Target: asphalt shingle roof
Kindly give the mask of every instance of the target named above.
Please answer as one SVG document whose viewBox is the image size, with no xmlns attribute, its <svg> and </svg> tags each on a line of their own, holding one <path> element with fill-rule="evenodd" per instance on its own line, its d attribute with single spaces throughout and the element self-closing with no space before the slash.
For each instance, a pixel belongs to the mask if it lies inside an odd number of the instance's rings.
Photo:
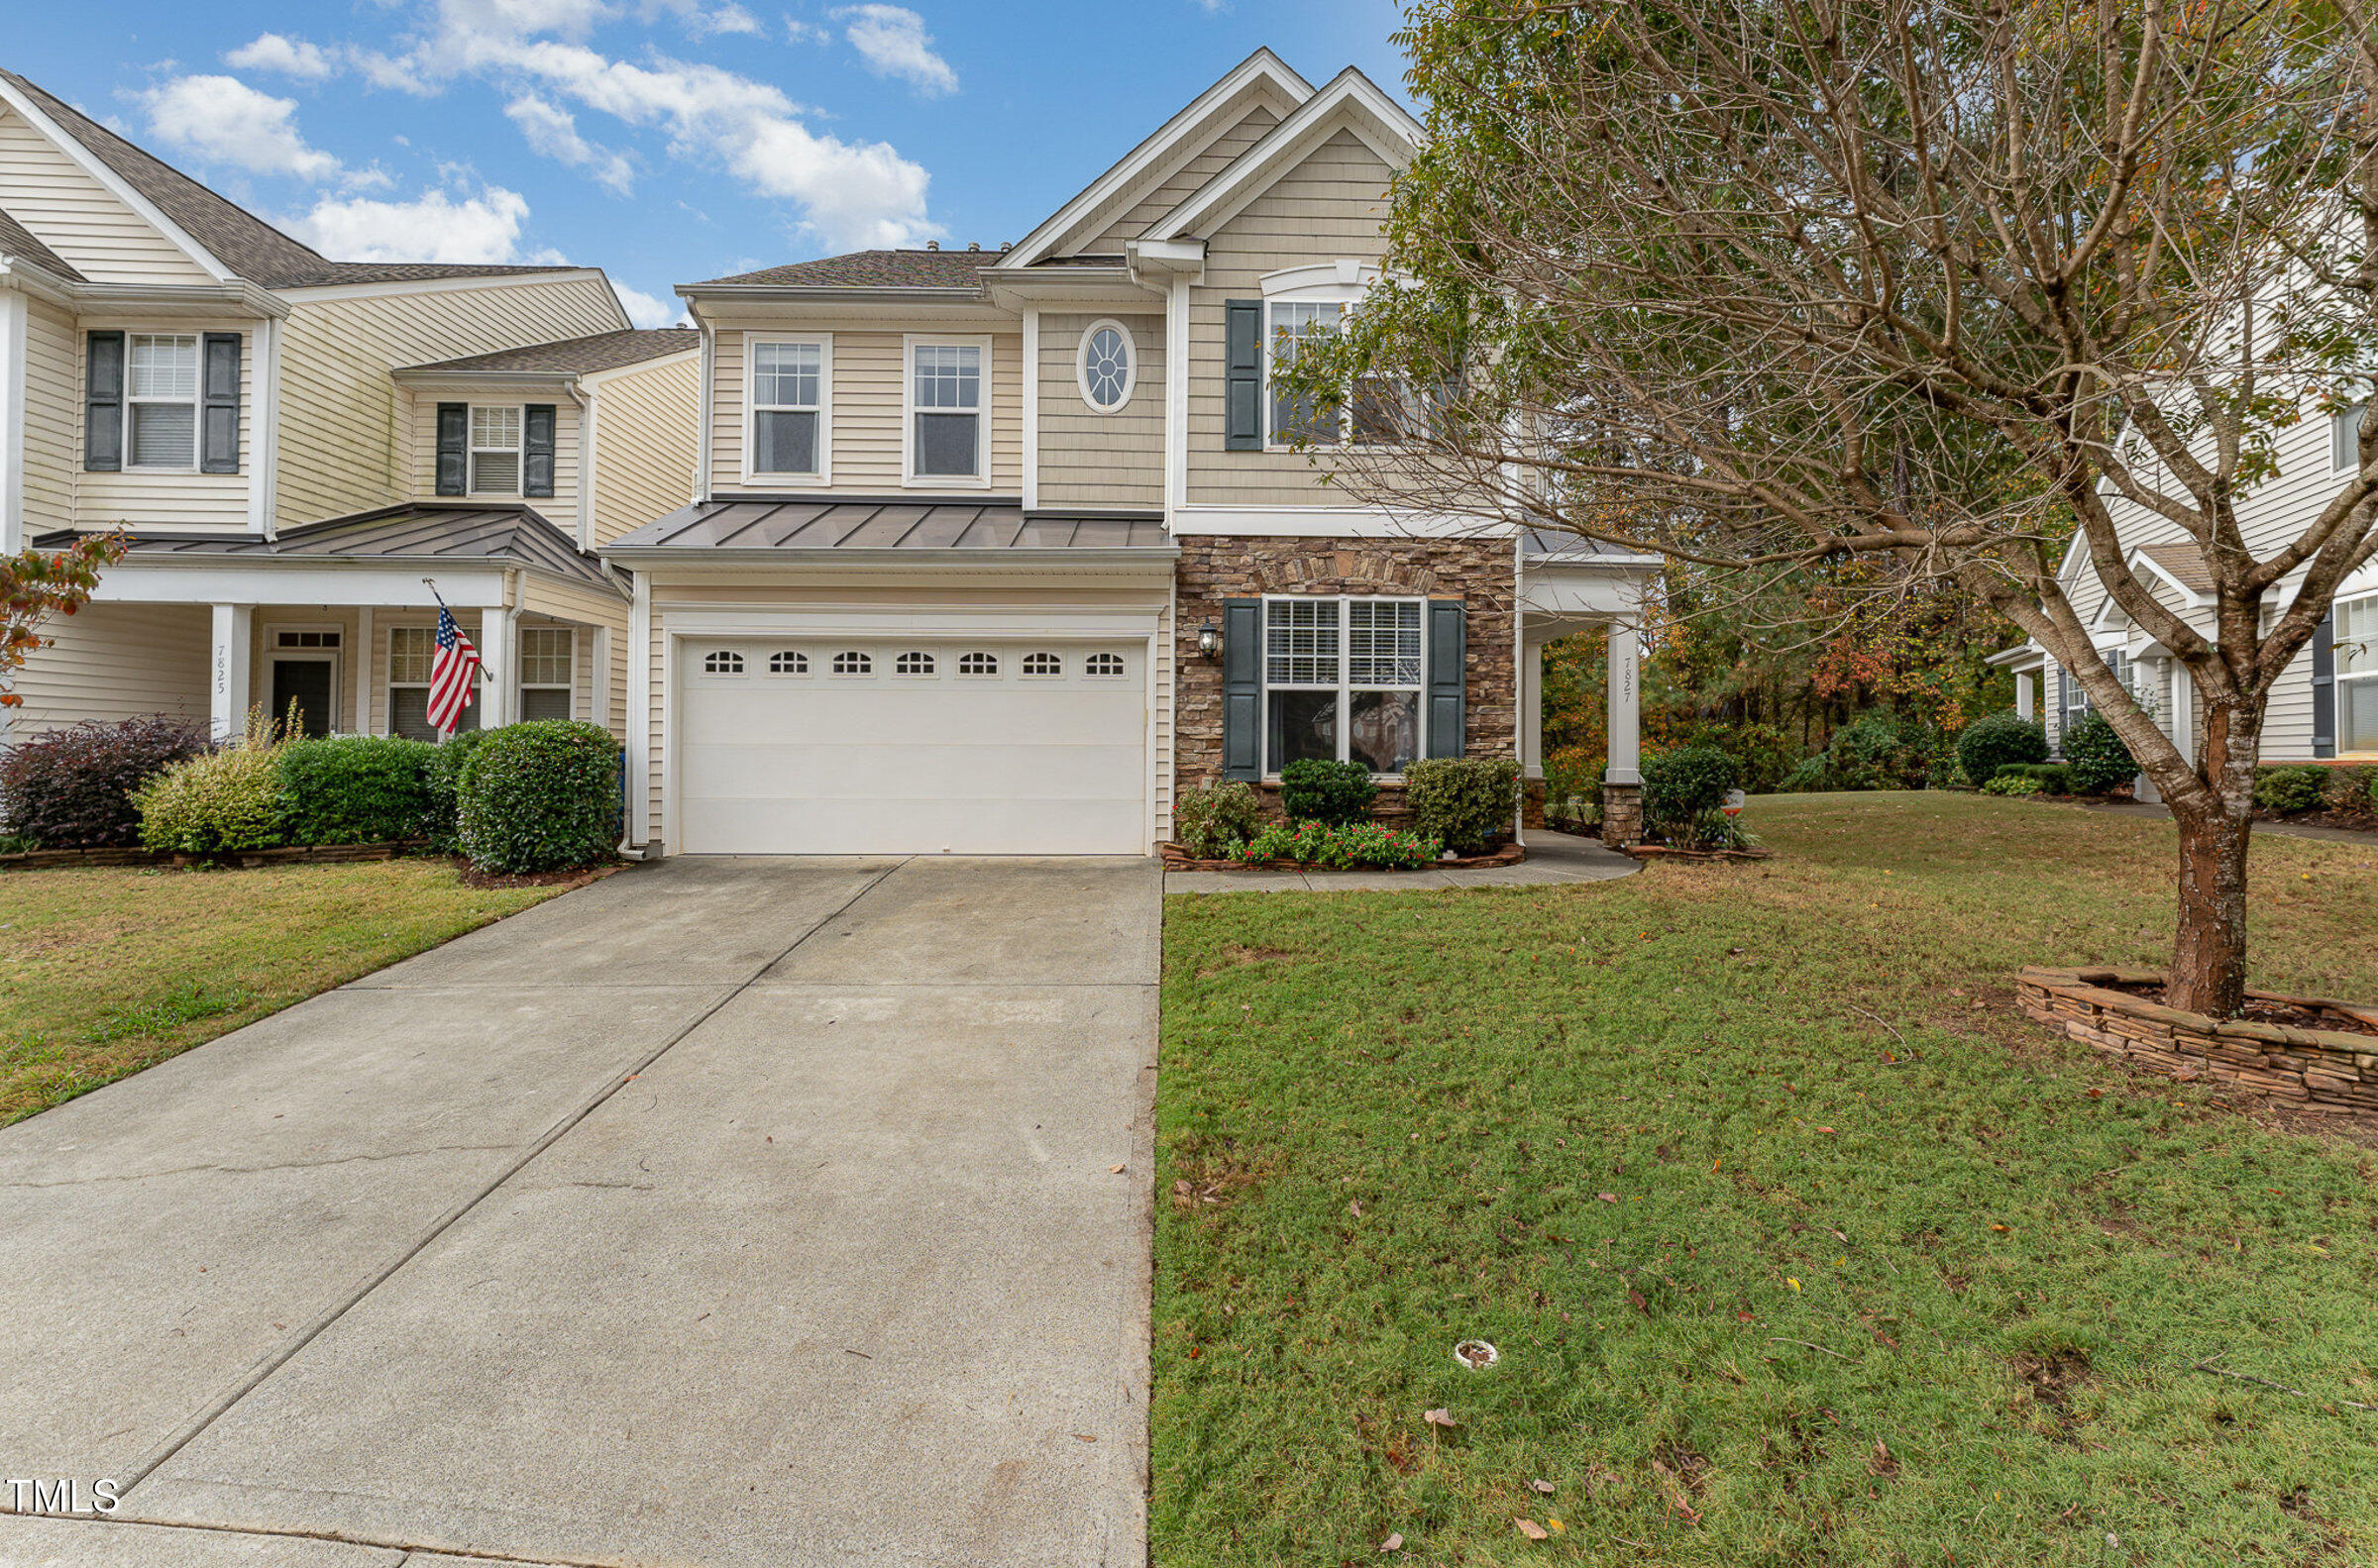
<svg viewBox="0 0 2378 1568">
<path fill-rule="evenodd" d="M 812 287 L 968 288 L 979 286 L 981 270 L 997 263 L 1002 253 L 958 250 L 869 250 L 707 280 L 710 285 Z"/>
<path fill-rule="evenodd" d="M 69 280 L 81 280 L 81 274 L 66 262 L 7 212 L 0 210 L 0 255 L 13 256 L 36 263 Z"/>
<path fill-rule="evenodd" d="M 616 590 L 616 582 L 591 558 L 580 553 L 573 538 L 528 505 L 415 503 L 383 508 L 286 530 L 270 541 L 251 535 L 221 536 L 133 535 L 130 556 L 221 556 L 250 559 L 337 558 L 481 564 L 493 562 L 533 569 Z"/>
<path fill-rule="evenodd" d="M 2166 571 L 2192 593 L 2212 594 L 2216 586 L 2202 554 L 2192 541 L 2143 545 L 2140 552 Z"/>
<path fill-rule="evenodd" d="M 405 368 L 416 371 L 497 371 L 594 373 L 688 352 L 700 347 L 700 332 L 692 327 L 617 331 L 516 348 Z"/>
<path fill-rule="evenodd" d="M 1168 549 L 1172 542 L 1158 519 L 1140 516 L 1054 516 L 1027 513 L 1018 499 L 942 502 L 812 497 L 715 499 L 695 503 L 619 538 L 604 550 L 712 549 L 750 551 L 886 550 L 923 554 L 943 550 Z"/>
</svg>

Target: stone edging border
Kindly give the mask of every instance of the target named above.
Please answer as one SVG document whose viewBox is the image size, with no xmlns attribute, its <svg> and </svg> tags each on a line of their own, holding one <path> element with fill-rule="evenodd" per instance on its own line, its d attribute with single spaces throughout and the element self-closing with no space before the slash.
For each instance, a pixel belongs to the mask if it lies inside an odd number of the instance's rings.
<svg viewBox="0 0 2378 1568">
<path fill-rule="evenodd" d="M 1642 861 L 1667 860 L 1691 863 L 1738 862 L 1757 862 L 1775 858 L 1775 851 L 1762 849 L 1746 850 L 1689 850 L 1661 845 L 1632 844 L 1624 847 L 1623 853 Z"/>
<path fill-rule="evenodd" d="M 2378 1036 L 2327 1030 L 2311 1030 L 2245 1019 L 2223 1020 L 2165 1006 L 2108 986 L 2164 983 L 2162 971 L 2026 968 L 2018 972 L 2018 1000 L 2024 1012 L 2040 1024 L 2109 1055 L 2129 1060 L 2181 1082 L 2208 1081 L 2294 1103 L 2309 1111 L 2336 1114 L 2378 1114 Z M 2326 1010 L 2378 1026 L 2378 1005 L 2250 991 L 2250 996 L 2312 1010 Z"/>
<path fill-rule="evenodd" d="M 203 855 L 125 848 L 39 850 L 0 856 L 0 870 L 129 866 L 177 867 L 214 866 L 244 869 L 281 863 L 349 863 L 386 860 L 421 847 L 421 840 L 354 845 L 290 846 Z"/>
<path fill-rule="evenodd" d="M 1290 860 L 1274 860 L 1251 864 L 1229 860 L 1196 859 L 1177 844 L 1167 842 L 1158 847 L 1165 872 L 1213 871 L 1226 872 L 1313 872 L 1326 874 L 1328 869 Z M 1406 868 L 1357 867 L 1351 870 L 1386 875 L 1417 874 L 1434 871 L 1483 869 L 1519 865 L 1525 858 L 1525 848 L 1514 840 L 1490 855 L 1439 860 L 1420 867 Z"/>
</svg>

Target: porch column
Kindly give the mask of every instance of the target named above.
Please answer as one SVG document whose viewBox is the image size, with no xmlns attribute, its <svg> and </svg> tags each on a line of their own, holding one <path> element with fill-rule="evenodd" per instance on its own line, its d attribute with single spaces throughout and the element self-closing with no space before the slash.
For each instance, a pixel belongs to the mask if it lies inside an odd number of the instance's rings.
<svg viewBox="0 0 2378 1568">
<path fill-rule="evenodd" d="M 1607 690 L 1607 744 L 1603 806 L 1603 839 L 1614 848 L 1638 842 L 1642 832 L 1638 669 L 1638 633 L 1634 624 L 1614 619 L 1609 625 Z"/>
<path fill-rule="evenodd" d="M 214 604 L 212 608 L 212 662 L 210 735 L 217 742 L 235 740 L 244 735 L 252 694 L 252 669 L 254 606 L 242 604 Z"/>
<path fill-rule="evenodd" d="M 481 626 L 481 649 L 485 679 L 482 689 L 482 728 L 494 728 L 517 721 L 518 673 L 516 666 L 518 643 L 518 611 L 514 608 L 488 608 L 483 612 Z"/>
<path fill-rule="evenodd" d="M 366 604 L 357 609 L 356 646 L 348 652 L 353 678 L 352 705 L 347 728 L 352 734 L 365 735 L 373 734 L 371 707 L 375 659 L 374 608 Z"/>
<path fill-rule="evenodd" d="M 2015 714 L 2023 720 L 2034 720 L 2036 709 L 2036 674 L 2029 672 L 2020 672 L 2015 675 Z"/>
</svg>

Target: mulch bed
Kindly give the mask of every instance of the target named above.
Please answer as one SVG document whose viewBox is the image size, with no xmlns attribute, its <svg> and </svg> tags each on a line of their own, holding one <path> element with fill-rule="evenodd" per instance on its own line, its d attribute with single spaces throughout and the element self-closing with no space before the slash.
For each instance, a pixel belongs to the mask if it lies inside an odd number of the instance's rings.
<svg viewBox="0 0 2378 1568">
<path fill-rule="evenodd" d="M 1637 844 L 1625 847 L 1624 853 L 1640 860 L 1667 860 L 1687 863 L 1748 862 L 1762 861 L 1774 858 L 1775 852 L 1764 848 L 1712 850 L 1694 850 L 1657 844 Z"/>
<path fill-rule="evenodd" d="M 359 845 L 295 846 L 234 852 L 211 856 L 129 848 L 54 849 L 0 855 L 0 870 L 71 867 L 154 867 L 246 869 L 287 863 L 351 863 L 386 860 L 418 848 L 421 840 Z"/>
<path fill-rule="evenodd" d="M 559 888 L 571 889 L 591 884 L 625 869 L 625 863 L 537 873 L 503 876 L 481 873 L 460 857 L 453 857 L 451 861 L 463 886 L 483 889 L 502 889 L 532 888 Z"/>
<path fill-rule="evenodd" d="M 2251 992 L 2238 1016 L 2248 1020 L 2306 1030 L 2321 1030 L 2378 1037 L 2378 1025 L 2356 1013 L 2340 1011 L 2322 1005 L 2317 999 Z M 2166 985 L 2160 982 L 2148 983 L 2120 980 L 2096 982 L 2104 989 L 2114 991 L 2166 1005 Z"/>
<path fill-rule="evenodd" d="M 2323 810 L 2286 814 L 2258 809 L 2253 814 L 2254 820 L 2261 822 L 2316 826 L 2378 834 L 2378 816 L 2367 812 L 2332 810 Z"/>
<path fill-rule="evenodd" d="M 1227 872 L 1289 871 L 1301 872 L 1324 870 L 1311 864 L 1286 860 L 1269 860 L 1252 864 L 1230 860 L 1211 860 L 1195 858 L 1178 844 L 1167 842 L 1158 847 L 1166 871 L 1223 871 Z M 1386 872 L 1391 875 L 1399 871 L 1415 872 L 1502 867 L 1520 864 L 1525 858 L 1524 847 L 1514 840 L 1488 855 L 1441 859 L 1423 867 L 1409 868 L 1353 868 L 1357 870 Z"/>
</svg>

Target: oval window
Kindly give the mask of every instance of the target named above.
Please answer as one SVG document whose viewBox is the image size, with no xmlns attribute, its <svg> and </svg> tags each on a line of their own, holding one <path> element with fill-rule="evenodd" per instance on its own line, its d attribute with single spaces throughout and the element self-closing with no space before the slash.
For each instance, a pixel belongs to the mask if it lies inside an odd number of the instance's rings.
<svg viewBox="0 0 2378 1568">
<path fill-rule="evenodd" d="M 1135 358 L 1132 336 L 1120 322 L 1106 320 L 1092 324 L 1081 341 L 1077 368 L 1081 394 L 1091 407 L 1102 412 L 1113 412 L 1126 405 L 1132 393 L 1135 377 Z"/>
</svg>

